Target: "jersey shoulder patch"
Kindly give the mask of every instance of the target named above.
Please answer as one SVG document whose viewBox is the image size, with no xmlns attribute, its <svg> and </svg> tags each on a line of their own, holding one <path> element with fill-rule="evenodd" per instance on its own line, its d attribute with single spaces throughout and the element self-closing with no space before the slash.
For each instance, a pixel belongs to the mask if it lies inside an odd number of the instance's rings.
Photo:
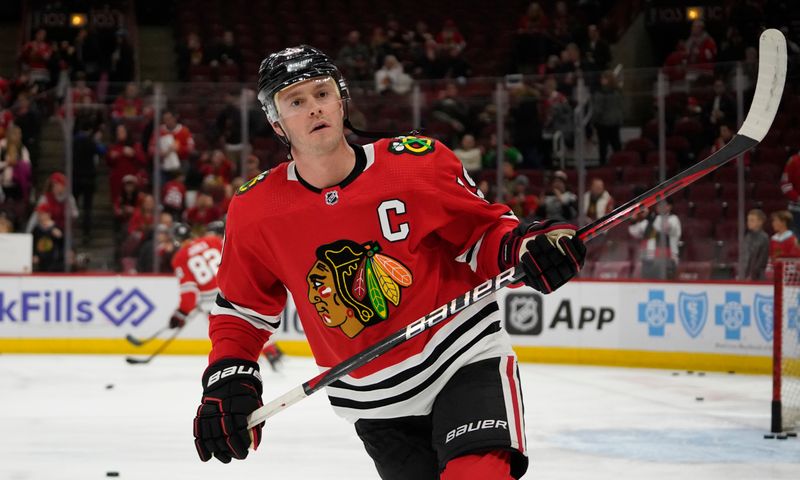
<svg viewBox="0 0 800 480">
<path fill-rule="evenodd" d="M 270 172 L 270 170 L 266 170 L 248 181 L 241 185 L 237 191 L 236 195 L 242 195 L 250 190 L 256 185 L 266 179 Z"/>
<path fill-rule="evenodd" d="M 388 151 L 394 154 L 399 155 L 407 153 L 418 156 L 426 155 L 435 151 L 436 147 L 436 142 L 432 138 L 413 136 L 400 136 L 390 140 L 388 144 Z"/>
</svg>

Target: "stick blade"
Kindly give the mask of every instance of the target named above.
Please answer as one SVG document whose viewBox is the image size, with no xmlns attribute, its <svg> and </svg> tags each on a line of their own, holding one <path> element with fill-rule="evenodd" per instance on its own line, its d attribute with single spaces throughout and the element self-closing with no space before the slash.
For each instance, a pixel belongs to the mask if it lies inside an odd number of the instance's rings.
<svg viewBox="0 0 800 480">
<path fill-rule="evenodd" d="M 127 334 L 125 338 L 126 338 L 127 341 L 136 346 L 142 346 L 143 342 L 139 339 L 135 337 L 130 334 Z"/>
<path fill-rule="evenodd" d="M 760 142 L 768 133 L 779 107 L 784 89 L 787 69 L 787 44 L 783 33 L 776 29 L 766 29 L 760 37 L 758 75 L 756 88 L 750 109 L 743 124 L 737 133 L 748 137 Z"/>
<path fill-rule="evenodd" d="M 126 362 L 129 364 L 134 365 L 145 364 L 149 362 L 149 359 L 140 359 L 132 357 L 126 357 Z"/>
</svg>

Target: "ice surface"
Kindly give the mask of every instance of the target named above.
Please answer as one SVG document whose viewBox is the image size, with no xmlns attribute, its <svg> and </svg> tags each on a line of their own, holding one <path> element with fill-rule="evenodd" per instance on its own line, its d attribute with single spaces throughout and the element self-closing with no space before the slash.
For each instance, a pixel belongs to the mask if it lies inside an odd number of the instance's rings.
<svg viewBox="0 0 800 480">
<path fill-rule="evenodd" d="M 163 356 L 146 365 L 127 365 L 122 356 L 0 355 L 0 480 L 74 480 L 105 479 L 108 471 L 118 471 L 120 480 L 323 479 L 374 479 L 378 478 L 351 425 L 335 416 L 320 392 L 268 420 L 261 448 L 246 460 L 224 465 L 215 461 L 200 463 L 193 448 L 191 426 L 200 393 L 199 377 L 206 363 L 203 356 Z M 715 373 L 673 375 L 672 371 L 524 364 L 520 368 L 525 396 L 528 439 L 532 462 L 525 479 L 800 479 L 800 439 L 766 440 L 761 437 L 768 429 L 771 385 L 769 377 Z M 282 372 L 274 375 L 264 364 L 266 401 L 311 378 L 318 371 L 309 358 L 287 358 Z"/>
</svg>

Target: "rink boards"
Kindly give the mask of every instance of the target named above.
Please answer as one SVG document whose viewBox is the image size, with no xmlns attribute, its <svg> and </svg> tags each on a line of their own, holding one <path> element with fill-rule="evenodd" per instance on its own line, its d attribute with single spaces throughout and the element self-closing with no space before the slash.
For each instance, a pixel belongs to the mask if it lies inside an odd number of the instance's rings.
<svg viewBox="0 0 800 480">
<path fill-rule="evenodd" d="M 596 281 L 582 280 L 573 282 L 547 297 L 528 288 L 506 289 L 498 294 L 502 320 L 522 361 L 651 367 L 767 373 L 771 370 L 772 340 L 772 285 L 766 284 L 733 283 L 677 283 Z M 132 346 L 123 338 L 127 334 L 145 338 L 166 324 L 178 301 L 178 284 L 171 276 L 115 276 L 36 275 L 32 276 L 0 276 L 0 353 L 147 353 L 158 347 L 158 341 L 139 348 Z M 206 318 L 194 318 L 166 352 L 177 354 L 206 354 L 209 348 Z M 288 302 L 278 341 L 289 354 L 310 355 L 294 305 Z M 799 342 L 795 308 L 789 308 L 789 341 Z"/>
</svg>

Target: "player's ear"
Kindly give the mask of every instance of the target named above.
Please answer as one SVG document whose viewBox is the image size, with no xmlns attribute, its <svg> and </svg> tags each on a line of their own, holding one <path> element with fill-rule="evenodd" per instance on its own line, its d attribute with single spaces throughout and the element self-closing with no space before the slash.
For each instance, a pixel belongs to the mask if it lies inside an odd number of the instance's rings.
<svg viewBox="0 0 800 480">
<path fill-rule="evenodd" d="M 273 122 L 271 125 L 276 134 L 284 138 L 287 138 L 285 132 L 279 122 Z"/>
</svg>

